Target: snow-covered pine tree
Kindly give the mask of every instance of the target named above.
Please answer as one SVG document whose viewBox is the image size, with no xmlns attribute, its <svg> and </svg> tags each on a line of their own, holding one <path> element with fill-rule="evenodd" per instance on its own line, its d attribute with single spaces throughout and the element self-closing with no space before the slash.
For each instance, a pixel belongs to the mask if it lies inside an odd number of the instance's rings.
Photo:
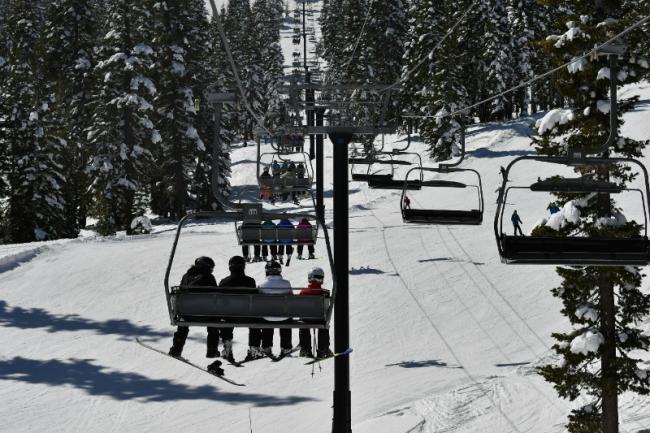
<svg viewBox="0 0 650 433">
<path fill-rule="evenodd" d="M 458 109 L 467 104 L 467 92 L 465 88 L 464 76 L 467 63 L 466 46 L 467 37 L 462 31 L 445 39 L 435 52 L 431 53 L 454 23 L 458 21 L 464 11 L 455 4 L 442 4 L 433 0 L 420 0 L 414 3 L 411 13 L 410 30 L 411 39 L 406 50 L 403 77 L 405 88 L 404 94 L 410 97 L 405 103 L 408 110 L 418 115 L 435 116 L 423 119 L 419 122 L 420 136 L 429 144 L 431 156 L 437 160 L 446 160 L 452 157 L 454 144 L 460 141 L 461 126 L 457 118 L 446 117 L 447 114 Z"/>
<path fill-rule="evenodd" d="M 351 65 L 349 67 L 351 81 L 367 84 L 377 84 L 381 83 L 392 84 L 400 78 L 405 47 L 407 26 L 406 5 L 403 0 L 374 0 L 366 6 L 371 8 L 369 12 L 368 19 Z M 393 97 L 385 118 L 387 122 L 395 121 L 399 116 L 401 111 L 398 98 Z M 358 115 L 378 117 L 377 106 L 365 105 L 356 109 Z M 372 91 L 358 96 L 375 101 L 381 101 L 381 97 L 386 96 L 385 92 L 380 93 Z"/>
<path fill-rule="evenodd" d="M 280 99 L 278 86 L 282 84 L 284 59 L 280 43 L 280 31 L 282 16 L 282 2 L 278 0 L 255 0 L 252 8 L 256 50 L 260 53 L 261 71 L 260 113 L 264 115 L 266 126 L 272 128 L 279 120 L 279 107 Z"/>
<path fill-rule="evenodd" d="M 513 52 L 512 66 L 513 72 L 508 86 L 511 87 L 531 79 L 540 65 L 540 60 L 544 58 L 541 47 L 533 43 L 548 34 L 546 20 L 550 12 L 536 0 L 507 0 L 508 21 L 512 36 Z M 531 99 L 532 90 L 528 88 L 522 88 L 513 94 L 514 112 L 523 115 L 527 114 L 528 108 L 531 104 L 534 112 L 536 110 Z M 550 68 L 539 68 L 537 72 L 542 72 Z"/>
<path fill-rule="evenodd" d="M 190 194 L 194 198 L 197 209 L 218 209 L 222 206 L 215 200 L 214 193 L 220 198 L 226 199 L 229 195 L 231 190 L 229 181 L 230 173 L 230 148 L 234 135 L 228 125 L 232 123 L 233 113 L 233 106 L 225 105 L 221 107 L 221 125 L 215 125 L 215 107 L 202 100 L 198 114 L 199 132 L 204 139 L 206 146 L 206 150 L 200 151 L 196 162 L 190 186 Z M 199 84 L 202 88 L 194 93 L 203 96 L 208 85 L 212 91 L 221 92 L 233 92 L 235 89 L 227 60 L 223 51 L 220 37 L 216 31 L 216 25 L 208 23 L 205 17 L 205 12 L 203 0 L 190 0 L 190 8 L 201 31 L 193 33 L 194 45 L 201 46 L 204 51 L 204 61 L 201 66 L 202 76 Z M 215 154 L 214 146 L 218 144 L 215 139 L 215 130 L 219 135 L 219 146 Z M 213 179 L 213 166 L 216 166 L 215 175 Z M 216 154 L 216 160 L 212 157 Z"/>
<path fill-rule="evenodd" d="M 199 153 L 207 149 L 201 134 L 195 99 L 199 97 L 204 86 L 202 80 L 207 79 L 204 68 L 204 60 L 207 54 L 205 45 L 201 43 L 201 38 L 206 39 L 207 26 L 200 26 L 206 15 L 199 15 L 189 6 L 187 1 L 175 0 L 162 0 L 154 4 L 154 38 L 152 42 L 155 54 L 156 86 L 157 91 L 154 103 L 156 114 L 155 123 L 160 134 L 161 141 L 154 151 L 157 162 L 155 192 L 161 194 L 154 202 L 157 206 L 156 212 L 176 220 L 186 215 L 189 204 L 189 188 Z"/>
<path fill-rule="evenodd" d="M 93 212 L 98 219 L 97 230 L 102 234 L 111 234 L 125 229 L 130 233 L 136 192 L 146 180 L 147 171 L 153 163 L 151 149 L 152 144 L 160 142 L 161 138 L 151 119 L 154 113 L 152 102 L 156 89 L 150 77 L 153 49 L 147 44 L 145 31 L 150 12 L 140 3 L 135 3 L 124 0 L 112 0 L 107 6 L 107 32 L 101 40 L 97 53 L 98 62 L 94 70 L 99 83 L 94 101 L 92 125 L 87 134 L 92 146 L 92 159 L 88 170 L 93 179 L 91 188 L 94 197 Z"/>
<path fill-rule="evenodd" d="M 63 163 L 62 173 L 68 181 L 62 185 L 62 193 L 65 199 L 65 215 L 64 224 L 66 237 L 77 237 L 80 228 L 85 227 L 89 196 L 87 192 L 89 180 L 85 170 L 88 163 L 89 147 L 86 130 L 90 125 L 90 110 L 86 109 L 92 96 L 92 69 L 94 65 L 94 49 L 97 38 L 97 21 L 94 14 L 94 0 L 56 0 L 49 4 L 45 26 L 46 75 L 51 83 L 54 91 L 55 102 L 52 107 L 60 121 L 57 133 L 67 143 L 61 156 Z"/>
<path fill-rule="evenodd" d="M 552 334 L 557 341 L 553 349 L 560 359 L 555 363 L 540 368 L 541 374 L 552 383 L 561 397 L 575 400 L 581 397 L 587 403 L 571 412 L 566 428 L 572 433 L 589 433 L 600 431 L 605 420 L 603 407 L 607 405 L 607 413 L 617 417 L 617 395 L 628 391 L 644 394 L 650 393 L 650 376 L 634 352 L 650 349 L 650 337 L 638 326 L 650 310 L 650 296 L 640 290 L 643 275 L 638 267 L 602 267 L 590 266 L 581 268 L 556 268 L 563 282 L 551 292 L 563 302 L 562 311 L 574 327 L 570 332 Z M 569 105 L 549 112 L 538 124 L 538 135 L 534 140 L 538 153 L 544 155 L 565 155 L 568 149 L 596 149 L 606 141 L 609 128 L 609 102 L 608 95 L 610 71 L 607 60 L 603 58 L 596 61 L 578 60 L 576 56 L 590 50 L 596 43 L 605 41 L 629 24 L 632 10 L 620 1 L 608 1 L 609 12 L 595 9 L 594 1 L 580 0 L 569 1 L 543 0 L 546 5 L 563 10 L 561 18 L 566 32 L 546 38 L 545 48 L 552 65 L 560 65 L 571 59 L 577 59 L 557 76 L 559 91 Z M 641 227 L 637 222 L 626 220 L 623 209 L 607 194 L 588 196 L 581 194 L 557 194 L 555 203 L 564 210 L 534 229 L 532 234 L 550 236 L 631 237 L 638 235 Z M 628 38 L 629 52 L 621 61 L 617 76 L 621 85 L 638 82 L 641 68 L 647 67 L 647 60 L 637 55 L 638 39 Z M 582 176 L 610 181 L 622 185 L 628 184 L 636 176 L 622 164 L 613 164 L 605 170 L 592 166 L 577 166 L 576 171 Z M 608 153 L 612 156 L 639 157 L 647 142 L 620 136 Z M 611 336 L 602 318 L 608 301 L 614 303 L 615 331 Z M 621 112 L 633 109 L 634 100 L 621 101 Z M 614 300 L 604 295 L 613 287 Z M 617 128 L 623 123 L 619 118 Z"/>
<path fill-rule="evenodd" d="M 499 93 L 508 88 L 508 84 L 514 81 L 512 65 L 513 59 L 513 48 L 511 31 L 508 27 L 508 18 L 505 0 L 479 0 L 463 22 L 464 31 L 467 35 L 467 48 L 469 55 L 464 82 L 469 84 L 468 89 L 475 101 L 481 100 Z M 477 114 L 481 121 L 487 121 L 493 119 L 510 119 L 512 112 L 512 106 L 509 95 L 505 95 L 494 100 L 489 104 L 483 104 L 477 108 Z M 463 2 L 463 6 L 469 7 L 472 1 Z"/>
<path fill-rule="evenodd" d="M 5 123 L 4 133 L 0 137 L 0 145 L 5 155 L 0 176 L 6 180 L 8 197 L 1 220 L 2 239 L 7 242 L 24 242 L 57 238 L 64 235 L 64 199 L 61 193 L 61 187 L 65 182 L 59 157 L 65 146 L 65 141 L 54 135 L 53 127 L 58 122 L 52 110 L 51 86 L 45 79 L 44 71 L 41 15 L 31 2 L 24 0 L 16 0 L 11 3 L 6 14 L 5 28 L 7 39 L 6 57 L 3 61 L 4 78 L 0 90 L 2 97 L 0 117 Z"/>
<path fill-rule="evenodd" d="M 333 71 L 338 70 L 343 59 L 344 42 L 343 41 L 344 29 L 342 25 L 344 11 L 343 6 L 343 0 L 323 0 L 323 5 L 321 11 L 320 22 L 322 37 L 322 42 L 319 48 L 320 55 L 328 63 L 328 75 Z"/>
<path fill-rule="evenodd" d="M 263 73 L 262 56 L 257 43 L 254 28 L 253 14 L 248 0 L 228 0 L 227 13 L 224 23 L 224 30 L 229 41 L 233 57 L 237 67 L 244 91 L 246 100 L 257 117 L 261 115 L 261 103 L 263 98 L 262 79 Z M 253 130 L 257 123 L 254 116 L 246 109 L 245 104 L 240 103 L 238 113 L 238 130 L 245 144 L 253 138 Z"/>
</svg>

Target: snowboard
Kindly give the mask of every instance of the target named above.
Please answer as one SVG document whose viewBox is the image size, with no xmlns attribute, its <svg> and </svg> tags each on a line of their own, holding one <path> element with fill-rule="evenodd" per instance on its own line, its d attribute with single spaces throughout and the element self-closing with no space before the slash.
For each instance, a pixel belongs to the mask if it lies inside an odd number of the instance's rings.
<svg viewBox="0 0 650 433">
<path fill-rule="evenodd" d="M 349 355 L 354 350 L 351 348 L 349 348 L 342 352 L 336 353 L 335 353 L 329 356 L 325 357 L 316 358 L 304 364 L 305 365 L 310 365 L 329 359 L 336 358 L 334 357 Z"/>
<path fill-rule="evenodd" d="M 246 386 L 234 381 L 221 375 L 217 375 L 212 373 L 206 369 L 182 357 L 174 357 L 170 355 L 166 352 L 156 348 L 143 342 L 138 338 L 136 338 L 136 342 L 143 347 L 175 360 L 182 362 L 213 376 L 233 385 L 238 386 Z"/>
</svg>

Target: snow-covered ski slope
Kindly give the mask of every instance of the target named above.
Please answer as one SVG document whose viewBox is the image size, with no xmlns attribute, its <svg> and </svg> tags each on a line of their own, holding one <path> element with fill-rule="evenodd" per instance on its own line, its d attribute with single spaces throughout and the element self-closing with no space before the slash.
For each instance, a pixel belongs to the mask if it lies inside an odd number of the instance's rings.
<svg viewBox="0 0 650 433">
<path fill-rule="evenodd" d="M 560 399 L 532 368 L 550 357 L 551 331 L 567 329 L 558 303 L 548 292 L 558 280 L 552 267 L 505 266 L 498 259 L 491 225 L 499 167 L 529 150 L 528 119 L 504 124 L 480 125 L 469 130 L 467 166 L 482 172 L 486 193 L 486 221 L 481 227 L 405 226 L 400 220 L 397 192 L 369 190 L 362 183 L 350 183 L 351 225 L 351 315 L 353 424 L 355 432 L 560 432 L 570 405 Z M 173 226 L 157 226 L 155 234 L 137 237 L 98 238 L 0 247 L 0 391 L 3 432 L 250 432 L 250 421 L 254 432 L 330 432 L 333 362 L 325 362 L 314 371 L 297 358 L 275 363 L 262 359 L 239 369 L 226 365 L 227 374 L 248 387 L 234 388 L 186 366 L 137 346 L 135 336 L 166 350 L 174 330 L 169 326 L 162 284 L 165 266 L 173 237 Z M 172 280 L 177 281 L 195 256 L 206 254 L 216 258 L 216 277 L 225 277 L 228 257 L 238 253 L 231 222 L 192 225 L 181 241 Z M 621 432 L 646 433 L 650 427 L 650 400 L 623 395 L 621 402 Z M 650 138 L 650 84 L 623 90 L 624 95 L 641 94 L 640 109 L 626 116 L 625 133 L 638 138 Z M 254 147 L 234 150 L 233 183 L 237 192 L 254 183 Z M 328 269 L 321 238 L 316 261 L 294 261 L 284 272 L 295 285 L 304 284 L 309 267 L 318 264 Z M 190 359 L 205 364 L 205 329 L 192 329 L 185 353 Z M 527 229 L 544 213 L 545 204 L 531 199 L 517 206 Z M 245 356 L 247 330 L 236 330 L 236 358 Z M 328 219 L 331 223 L 331 157 L 326 159 Z M 263 264 L 250 264 L 248 270 L 257 280 L 263 277 Z M 546 177 L 553 172 L 542 166 L 532 175 Z M 453 192 L 438 199 L 453 200 Z"/>
<path fill-rule="evenodd" d="M 485 223 L 479 227 L 404 226 L 399 215 L 399 192 L 370 190 L 362 183 L 350 182 L 351 346 L 352 423 L 354 433 L 452 432 L 457 433 L 560 433 L 571 405 L 557 398 L 555 392 L 532 369 L 550 358 L 551 332 L 568 328 L 550 291 L 559 280 L 551 266 L 506 266 L 499 262 L 492 228 L 499 169 L 516 156 L 529 153 L 530 118 L 505 124 L 480 125 L 469 130 L 467 167 L 477 169 L 483 176 L 486 199 Z M 173 330 L 169 325 L 162 283 L 175 227 L 158 225 L 151 236 L 103 238 L 88 235 L 77 240 L 0 246 L 0 432 L 160 433 L 201 432 L 255 433 L 295 432 L 330 433 L 333 366 L 331 360 L 313 369 L 298 357 L 275 363 L 261 359 L 238 369 L 225 364 L 226 375 L 248 385 L 242 389 L 228 385 L 201 372 L 137 346 L 135 337 L 167 350 Z M 239 253 L 231 223 L 213 222 L 189 226 L 180 243 L 171 281 L 177 281 L 196 256 L 209 255 L 217 261 L 216 278 L 225 277 L 228 257 Z M 650 83 L 622 90 L 622 96 L 642 95 L 638 110 L 625 116 L 624 135 L 650 139 Z M 649 433 L 650 429 L 650 399 L 625 395 L 621 400 L 621 432 Z M 255 148 L 247 146 L 233 150 L 233 183 L 236 195 L 255 184 Z M 521 195 L 516 205 L 527 231 L 546 214 L 546 199 Z M 315 261 L 294 261 L 284 274 L 295 285 L 305 284 L 308 270 L 316 264 L 329 270 L 321 237 Z M 192 329 L 183 355 L 205 366 L 205 329 Z M 415 203 L 460 203 L 463 197 L 451 190 L 435 197 L 412 194 Z M 331 146 L 327 141 L 326 182 L 327 221 L 332 221 Z M 553 167 L 540 166 L 518 172 L 523 182 L 553 174 Z M 247 330 L 235 330 L 235 357 L 241 359 L 246 353 Z M 263 264 L 248 265 L 249 274 L 261 281 Z M 291 29 L 283 30 L 285 52 L 289 51 Z M 387 137 L 388 149 L 395 140 L 402 147 L 404 137 Z M 650 331 L 650 319 L 643 325 Z"/>
</svg>

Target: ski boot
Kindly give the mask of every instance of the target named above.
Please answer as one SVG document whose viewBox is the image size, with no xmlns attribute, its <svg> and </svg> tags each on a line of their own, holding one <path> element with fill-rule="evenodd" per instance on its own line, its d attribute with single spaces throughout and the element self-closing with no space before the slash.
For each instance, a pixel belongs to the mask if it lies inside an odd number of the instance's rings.
<svg viewBox="0 0 650 433">
<path fill-rule="evenodd" d="M 225 372 L 224 371 L 222 367 L 221 369 L 222 362 L 217 360 L 212 363 L 207 367 L 207 371 L 212 374 L 219 376 L 223 376 Z"/>
<path fill-rule="evenodd" d="M 216 349 L 210 348 L 208 348 L 206 354 L 206 358 L 216 358 L 220 356 L 220 352 L 215 348 Z"/>
<path fill-rule="evenodd" d="M 311 260 L 315 259 L 315 255 L 312 253 L 310 253 L 308 257 L 309 260 Z"/>
<path fill-rule="evenodd" d="M 323 350 L 318 349 L 316 354 L 317 358 L 325 358 L 333 356 L 335 354 L 328 348 Z"/>
<path fill-rule="evenodd" d="M 246 356 L 242 362 L 245 362 L 254 360 L 262 358 L 265 356 L 259 347 L 251 346 L 249 346 L 249 348 L 248 352 Z"/>
<path fill-rule="evenodd" d="M 222 357 L 232 364 L 236 364 L 232 351 L 232 341 L 230 340 L 226 340 L 228 341 L 224 341 L 224 346 L 222 352 Z"/>
<path fill-rule="evenodd" d="M 182 348 L 178 348 L 177 346 L 173 346 L 169 349 L 168 354 L 168 355 L 173 357 L 176 358 L 180 358 L 182 353 Z"/>
<path fill-rule="evenodd" d="M 298 254 L 297 256 L 298 260 L 302 260 L 303 259 L 302 254 Z"/>
<path fill-rule="evenodd" d="M 282 348 L 280 352 L 279 357 L 282 358 L 288 355 L 292 352 L 292 349 L 290 348 Z"/>
<path fill-rule="evenodd" d="M 263 355 L 269 357 L 269 358 L 273 358 L 274 356 L 272 352 L 272 348 L 270 347 L 264 347 L 266 348 L 262 348 L 261 351 Z"/>
<path fill-rule="evenodd" d="M 300 357 L 314 358 L 314 355 L 311 349 L 312 348 L 303 348 L 301 347 L 299 354 Z"/>
</svg>

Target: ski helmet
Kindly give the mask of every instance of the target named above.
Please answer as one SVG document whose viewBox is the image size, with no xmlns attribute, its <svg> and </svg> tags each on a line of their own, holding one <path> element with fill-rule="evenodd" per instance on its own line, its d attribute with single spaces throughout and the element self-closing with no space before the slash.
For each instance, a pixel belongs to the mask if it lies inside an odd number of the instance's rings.
<svg viewBox="0 0 650 433">
<path fill-rule="evenodd" d="M 196 259 L 194 264 L 198 267 L 207 269 L 212 270 L 215 266 L 215 264 L 213 260 L 209 257 L 205 256 L 201 256 Z"/>
<path fill-rule="evenodd" d="M 317 282 L 322 284 L 324 281 L 325 275 L 323 269 L 319 267 L 315 267 L 309 272 L 308 277 L 308 281 L 311 282 Z"/>
<path fill-rule="evenodd" d="M 241 256 L 234 256 L 232 257 L 231 257 L 228 264 L 230 269 L 237 268 L 243 269 L 245 266 L 245 259 Z"/>
<path fill-rule="evenodd" d="M 282 269 L 281 264 L 274 260 L 268 261 L 265 267 L 266 274 L 267 276 L 274 275 L 281 275 Z"/>
</svg>

